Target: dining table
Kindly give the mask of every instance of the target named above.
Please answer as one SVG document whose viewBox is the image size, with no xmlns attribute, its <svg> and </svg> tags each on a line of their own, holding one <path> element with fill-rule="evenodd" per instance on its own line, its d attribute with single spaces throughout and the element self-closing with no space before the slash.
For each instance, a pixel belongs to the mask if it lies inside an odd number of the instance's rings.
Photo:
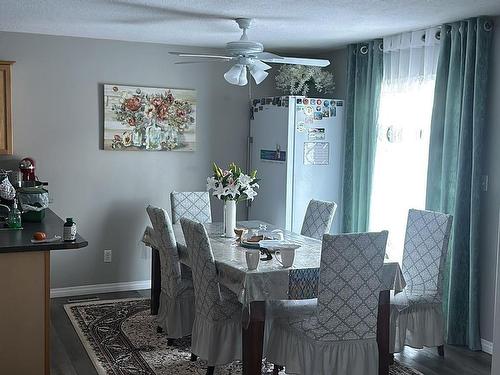
<svg viewBox="0 0 500 375">
<path fill-rule="evenodd" d="M 285 269 L 275 255 L 269 260 L 261 260 L 256 270 L 248 270 L 245 254 L 247 249 L 233 238 L 222 237 L 223 223 L 208 223 L 204 224 L 208 234 L 216 265 L 219 282 L 237 295 L 243 310 L 242 319 L 246 320 L 242 326 L 242 357 L 243 375 L 260 375 L 262 370 L 264 331 L 266 316 L 266 301 L 295 299 L 296 300 L 317 298 L 321 256 L 322 241 L 282 229 L 261 221 L 238 221 L 237 227 L 252 230 L 258 230 L 265 227 L 269 231 L 278 229 L 282 231 L 284 240 L 300 245 L 296 251 L 293 265 Z M 377 328 L 377 340 L 379 352 L 379 375 L 389 375 L 390 354 L 389 349 L 390 306 L 390 291 L 401 292 L 406 285 L 399 263 L 385 259 L 381 277 L 382 283 L 379 300 Z M 159 272 L 159 261 L 157 253 L 152 259 L 152 311 L 158 304 L 161 279 Z M 178 248 L 180 262 L 186 267 L 191 266 L 182 230 L 180 224 L 173 225 Z"/>
</svg>

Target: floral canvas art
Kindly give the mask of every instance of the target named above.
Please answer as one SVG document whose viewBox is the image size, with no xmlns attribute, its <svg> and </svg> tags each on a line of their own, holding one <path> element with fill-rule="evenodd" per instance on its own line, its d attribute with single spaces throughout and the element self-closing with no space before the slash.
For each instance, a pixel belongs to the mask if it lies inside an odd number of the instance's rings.
<svg viewBox="0 0 500 375">
<path fill-rule="evenodd" d="M 104 89 L 104 150 L 137 150 L 160 151 L 194 151 L 196 136 L 196 90 L 141 87 L 105 84 Z"/>
</svg>

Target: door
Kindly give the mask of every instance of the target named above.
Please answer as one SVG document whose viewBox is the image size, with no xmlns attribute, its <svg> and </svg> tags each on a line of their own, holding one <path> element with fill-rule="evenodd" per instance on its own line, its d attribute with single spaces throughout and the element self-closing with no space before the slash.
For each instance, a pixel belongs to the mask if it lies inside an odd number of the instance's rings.
<svg viewBox="0 0 500 375">
<path fill-rule="evenodd" d="M 12 115 L 11 92 L 11 70 L 13 62 L 8 62 L 0 61 L 0 154 L 5 155 L 12 155 L 13 152 L 12 147 Z"/>
</svg>

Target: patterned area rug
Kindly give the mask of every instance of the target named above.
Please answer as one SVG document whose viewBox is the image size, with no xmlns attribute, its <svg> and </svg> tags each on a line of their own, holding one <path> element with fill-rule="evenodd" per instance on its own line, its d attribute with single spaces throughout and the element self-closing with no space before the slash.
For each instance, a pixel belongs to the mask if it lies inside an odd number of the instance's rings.
<svg viewBox="0 0 500 375">
<path fill-rule="evenodd" d="M 206 371 L 206 363 L 202 361 L 190 362 L 190 339 L 177 340 L 174 346 L 168 347 L 165 335 L 156 333 L 155 317 L 149 314 L 150 304 L 150 299 L 121 299 L 103 301 L 68 304 L 64 306 L 69 317 L 98 373 L 104 375 L 204 375 Z M 241 365 L 238 361 L 229 365 L 217 368 L 215 373 L 219 375 L 236 375 L 241 374 Z M 390 375 L 422 375 L 421 373 L 396 363 L 390 368 Z M 263 361 L 263 374 L 272 374 L 272 365 Z M 286 375 L 283 371 L 279 375 Z"/>
</svg>

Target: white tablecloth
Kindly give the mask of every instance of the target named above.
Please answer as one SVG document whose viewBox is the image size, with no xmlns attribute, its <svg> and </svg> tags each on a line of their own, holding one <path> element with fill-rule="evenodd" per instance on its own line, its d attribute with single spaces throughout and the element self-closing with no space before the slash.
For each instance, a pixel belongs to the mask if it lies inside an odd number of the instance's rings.
<svg viewBox="0 0 500 375">
<path fill-rule="evenodd" d="M 205 225 L 210 238 L 212 249 L 216 263 L 220 282 L 239 296 L 239 301 L 245 305 L 254 301 L 315 298 L 317 294 L 317 290 L 321 253 L 321 241 L 284 230 L 284 238 L 303 245 L 296 252 L 293 267 L 285 268 L 274 258 L 268 261 L 260 261 L 258 268 L 253 271 L 249 271 L 246 264 L 245 253 L 246 249 L 237 245 L 236 240 L 221 237 L 222 229 L 222 223 L 211 223 Z M 406 285 L 398 262 L 385 261 L 382 278 L 383 282 L 383 290 L 402 291 Z M 181 227 L 178 223 L 174 228 L 181 262 L 189 267 L 189 259 Z M 259 221 L 244 221 L 238 223 L 238 227 L 253 228 L 258 229 L 260 224 L 266 224 Z M 269 230 L 277 228 L 267 224 Z"/>
</svg>

